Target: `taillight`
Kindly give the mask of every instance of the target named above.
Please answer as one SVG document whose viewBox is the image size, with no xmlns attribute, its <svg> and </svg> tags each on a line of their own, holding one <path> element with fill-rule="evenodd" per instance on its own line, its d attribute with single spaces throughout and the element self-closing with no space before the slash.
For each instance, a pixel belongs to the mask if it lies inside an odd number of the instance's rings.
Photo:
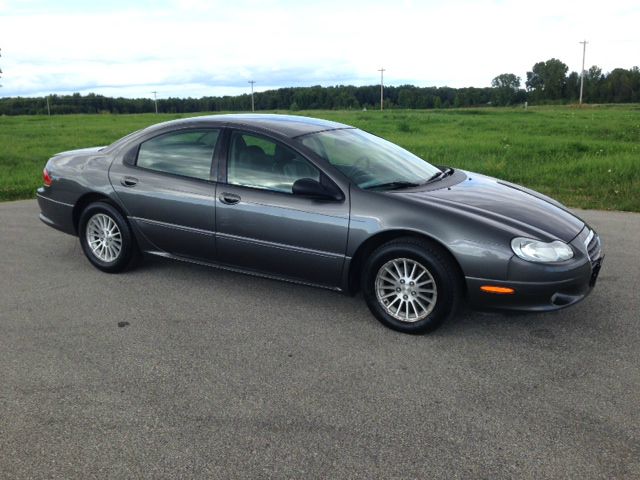
<svg viewBox="0 0 640 480">
<path fill-rule="evenodd" d="M 50 174 L 46 168 L 44 168 L 43 171 L 43 182 L 45 186 L 51 186 L 52 182 L 52 178 Z"/>
</svg>

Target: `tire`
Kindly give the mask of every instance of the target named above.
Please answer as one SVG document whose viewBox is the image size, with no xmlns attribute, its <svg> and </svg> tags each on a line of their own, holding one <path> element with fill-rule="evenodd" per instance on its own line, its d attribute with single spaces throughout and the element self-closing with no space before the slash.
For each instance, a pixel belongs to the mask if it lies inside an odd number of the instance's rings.
<svg viewBox="0 0 640 480">
<path fill-rule="evenodd" d="M 462 288 L 458 267 L 442 248 L 427 241 L 413 238 L 401 238 L 382 245 L 371 254 L 364 266 L 362 274 L 363 295 L 369 308 L 375 317 L 384 325 L 399 332 L 414 334 L 421 334 L 433 331 L 449 318 L 453 317 L 461 300 Z"/>
<path fill-rule="evenodd" d="M 126 220 L 116 208 L 105 202 L 96 202 L 87 206 L 81 215 L 78 228 L 80 242 L 84 253 L 90 262 L 97 268 L 108 273 L 116 273 L 121 272 L 132 266 L 139 255 L 133 234 Z M 105 236 L 106 229 L 111 232 L 110 236 Z"/>
</svg>

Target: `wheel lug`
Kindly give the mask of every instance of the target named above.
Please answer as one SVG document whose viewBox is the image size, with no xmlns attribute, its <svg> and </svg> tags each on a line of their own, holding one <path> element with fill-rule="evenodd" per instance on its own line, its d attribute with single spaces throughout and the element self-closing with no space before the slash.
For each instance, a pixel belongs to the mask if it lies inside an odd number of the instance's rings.
<svg viewBox="0 0 640 480">
<path fill-rule="evenodd" d="M 403 295 L 403 299 L 406 299 L 404 300 L 408 299 L 408 296 L 407 295 Z"/>
<path fill-rule="evenodd" d="M 400 292 L 402 290 L 399 288 L 400 287 L 396 288 L 396 292 Z"/>
<path fill-rule="evenodd" d="M 414 286 L 415 282 L 411 281 L 410 284 L 410 286 Z"/>
<path fill-rule="evenodd" d="M 403 284 L 406 282 L 404 280 L 400 280 L 400 283 Z"/>
<path fill-rule="evenodd" d="M 411 292 L 412 296 L 416 296 L 416 292 L 414 291 Z"/>
</svg>

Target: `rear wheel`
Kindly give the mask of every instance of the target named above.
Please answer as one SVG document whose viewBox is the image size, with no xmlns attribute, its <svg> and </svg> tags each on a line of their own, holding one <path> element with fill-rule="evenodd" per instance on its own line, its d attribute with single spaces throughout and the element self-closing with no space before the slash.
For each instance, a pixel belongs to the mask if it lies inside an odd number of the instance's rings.
<svg viewBox="0 0 640 480">
<path fill-rule="evenodd" d="M 109 273 L 116 273 L 127 269 L 133 262 L 137 256 L 137 250 L 131 230 L 127 222 L 117 209 L 105 202 L 95 202 L 86 207 L 80 218 L 79 227 L 79 237 L 82 248 L 87 258 L 96 268 Z"/>
<path fill-rule="evenodd" d="M 383 245 L 373 252 L 365 265 L 363 273 L 363 284 L 364 296 L 369 308 L 379 321 L 388 327 L 401 332 L 418 334 L 432 331 L 438 327 L 446 320 L 454 315 L 461 298 L 461 290 L 457 267 L 445 252 L 439 247 L 429 242 L 418 239 L 407 238 L 395 240 Z"/>
</svg>

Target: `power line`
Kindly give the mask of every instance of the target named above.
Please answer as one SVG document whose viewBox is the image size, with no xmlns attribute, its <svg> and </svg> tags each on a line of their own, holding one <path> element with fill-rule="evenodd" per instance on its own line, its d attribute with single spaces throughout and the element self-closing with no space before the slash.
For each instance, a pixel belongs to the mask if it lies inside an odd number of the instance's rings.
<svg viewBox="0 0 640 480">
<path fill-rule="evenodd" d="M 382 66 L 381 69 L 377 70 L 379 71 L 381 75 L 380 86 L 380 110 L 383 110 L 383 74 L 385 70 Z"/>
<path fill-rule="evenodd" d="M 256 82 L 253 80 L 247 82 L 251 84 L 251 109 L 253 113 L 255 111 L 254 104 L 254 94 L 253 87 Z"/>
<path fill-rule="evenodd" d="M 585 40 L 579 43 L 583 44 L 583 50 L 582 67 L 580 81 L 580 89 L 579 102 L 580 106 L 582 104 L 583 90 L 584 77 L 585 69 L 585 64 L 586 44 L 589 43 Z"/>
</svg>

